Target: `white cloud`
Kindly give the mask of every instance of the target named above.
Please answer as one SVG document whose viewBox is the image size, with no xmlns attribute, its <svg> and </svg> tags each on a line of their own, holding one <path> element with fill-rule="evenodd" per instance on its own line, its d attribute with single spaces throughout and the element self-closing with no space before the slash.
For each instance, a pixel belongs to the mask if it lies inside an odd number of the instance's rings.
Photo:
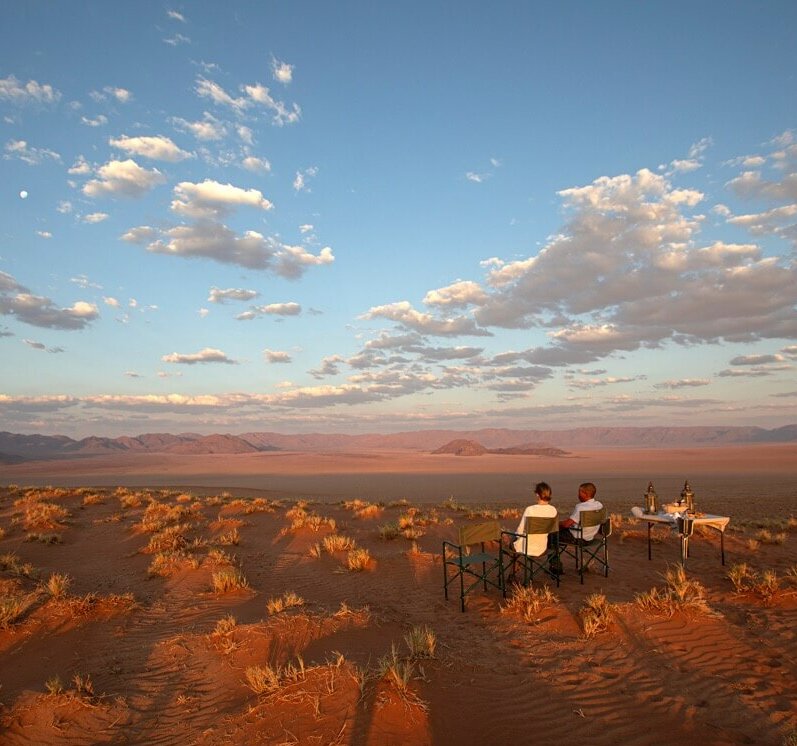
<svg viewBox="0 0 797 746">
<path fill-rule="evenodd" d="M 485 181 L 491 175 L 484 173 L 479 173 L 471 171 L 467 171 L 465 175 L 466 179 L 472 182 L 477 183 L 481 183 Z"/>
<path fill-rule="evenodd" d="M 284 85 L 291 84 L 292 80 L 294 66 L 278 60 L 272 56 L 271 63 L 272 74 L 274 79 Z"/>
<path fill-rule="evenodd" d="M 103 302 L 107 305 L 111 307 L 118 308 L 120 304 L 118 300 L 111 296 L 103 296 Z"/>
<path fill-rule="evenodd" d="M 700 161 L 695 159 L 684 159 L 682 160 L 673 160 L 670 164 L 674 172 L 687 173 L 699 169 L 702 165 Z"/>
<path fill-rule="evenodd" d="M 222 223 L 204 222 L 196 225 L 174 227 L 164 232 L 155 240 L 155 229 L 147 226 L 132 229 L 122 236 L 123 240 L 138 244 L 147 244 L 147 251 L 191 258 L 205 257 L 223 263 L 264 270 L 269 269 L 278 275 L 292 279 L 300 277 L 308 267 L 333 263 L 334 259 L 331 248 L 325 246 L 318 255 L 309 253 L 302 247 L 284 244 L 274 238 L 266 237 L 254 231 L 248 231 L 241 237 Z"/>
<path fill-rule="evenodd" d="M 124 161 L 112 160 L 100 167 L 97 171 L 98 179 L 94 179 L 86 183 L 83 188 L 83 193 L 90 197 L 114 196 L 139 197 L 166 180 L 164 175 L 156 169 L 150 170 L 140 167 L 132 158 Z"/>
<path fill-rule="evenodd" d="M 81 122 L 85 125 L 93 128 L 104 126 L 108 123 L 108 118 L 104 115 L 101 114 L 93 119 L 91 119 L 85 116 L 81 116 Z"/>
<path fill-rule="evenodd" d="M 94 224 L 105 221 L 110 216 L 106 213 L 102 212 L 95 212 L 86 215 L 82 217 L 82 221 L 90 224 Z"/>
<path fill-rule="evenodd" d="M 281 101 L 277 100 L 272 97 L 268 88 L 258 83 L 244 86 L 243 89 L 249 97 L 252 102 L 264 106 L 272 112 L 272 123 L 278 126 L 296 123 L 301 118 L 301 109 L 295 102 L 289 107 Z"/>
<path fill-rule="evenodd" d="M 200 308 L 197 312 L 200 318 L 204 319 L 208 316 L 210 312 L 209 309 L 205 308 Z"/>
<path fill-rule="evenodd" d="M 295 191 L 311 191 L 307 185 L 306 180 L 314 177 L 317 175 L 318 171 L 317 167 L 310 167 L 301 171 L 297 171 L 293 182 L 293 187 Z"/>
<path fill-rule="evenodd" d="M 56 208 L 57 212 L 64 214 L 70 214 L 73 210 L 73 204 L 69 201 L 64 200 L 59 202 Z"/>
<path fill-rule="evenodd" d="M 59 154 L 54 151 L 44 148 L 40 148 L 30 147 L 26 141 L 22 140 L 11 140 L 6 143 L 4 159 L 8 160 L 14 158 L 18 159 L 30 165 L 39 165 L 48 160 L 51 160 L 60 162 L 61 158 Z"/>
<path fill-rule="evenodd" d="M 61 93 L 48 84 L 40 84 L 33 79 L 24 84 L 11 74 L 8 78 L 0 79 L 0 100 L 4 100 L 21 105 L 33 103 L 44 104 L 53 104 L 60 100 Z"/>
<path fill-rule="evenodd" d="M 757 355 L 748 355 L 735 357 L 730 361 L 730 365 L 735 366 L 757 366 L 774 363 L 780 363 L 785 361 L 785 357 L 779 354 L 761 354 Z"/>
<path fill-rule="evenodd" d="M 163 39 L 164 43 L 171 46 L 178 46 L 183 44 L 187 44 L 191 42 L 190 38 L 182 34 L 178 33 L 173 36 Z"/>
<path fill-rule="evenodd" d="M 106 86 L 103 90 L 109 95 L 116 99 L 120 103 L 124 104 L 130 102 L 133 98 L 132 94 L 129 90 L 119 87 Z"/>
<path fill-rule="evenodd" d="M 254 144 L 254 134 L 251 128 L 247 126 L 243 125 L 236 125 L 236 131 L 240 139 L 246 144 L 250 146 Z"/>
<path fill-rule="evenodd" d="M 264 359 L 269 363 L 274 364 L 292 363 L 291 355 L 288 352 L 265 349 L 263 352 Z"/>
<path fill-rule="evenodd" d="M 175 198 L 171 204 L 171 209 L 179 214 L 194 218 L 210 219 L 221 217 L 228 214 L 236 207 L 245 206 L 254 207 L 264 210 L 270 210 L 273 206 L 271 202 L 265 198 L 259 190 L 253 189 L 243 189 L 229 184 L 222 184 L 211 180 L 207 179 L 200 183 L 182 182 L 176 185 L 174 189 Z"/>
<path fill-rule="evenodd" d="M 313 231 L 315 227 L 311 224 L 303 224 L 298 227 L 300 228 L 299 229 L 300 233 L 304 235 L 309 233 Z"/>
<path fill-rule="evenodd" d="M 422 313 L 412 308 L 411 304 L 405 301 L 373 307 L 360 318 L 368 320 L 381 317 L 394 321 L 409 329 L 425 334 L 436 336 L 458 336 L 463 335 L 490 336 L 490 332 L 483 329 L 478 328 L 472 319 L 462 316 L 445 319 L 437 318 L 427 313 Z"/>
<path fill-rule="evenodd" d="M 710 379 L 699 379 L 686 378 L 682 379 L 671 379 L 654 384 L 652 388 L 661 389 L 674 389 L 700 387 L 710 385 Z"/>
<path fill-rule="evenodd" d="M 46 239 L 51 239 L 53 235 L 50 231 L 41 230 L 37 230 L 36 233 L 39 237 Z"/>
<path fill-rule="evenodd" d="M 301 305 L 294 302 L 286 302 L 282 303 L 275 303 L 253 307 L 246 311 L 234 317 L 238 320 L 251 320 L 259 316 L 266 315 L 289 316 L 295 316 L 301 314 Z"/>
<path fill-rule="evenodd" d="M 91 166 L 81 154 L 72 166 L 68 169 L 68 173 L 74 175 L 89 175 L 92 171 Z"/>
<path fill-rule="evenodd" d="M 39 327 L 66 330 L 75 330 L 82 329 L 99 316 L 98 309 L 93 303 L 78 301 L 68 308 L 58 308 L 50 298 L 31 294 L 27 288 L 21 285 L 9 274 L 0 271 L 0 314 L 12 316 L 23 323 Z"/>
<path fill-rule="evenodd" d="M 204 141 L 216 141 L 224 139 L 227 134 L 227 130 L 224 124 L 207 112 L 204 112 L 202 120 L 195 121 L 191 122 L 184 119 L 175 117 L 171 119 L 172 124 L 179 129 L 191 133 L 197 140 Z"/>
<path fill-rule="evenodd" d="M 256 173 L 265 174 L 271 172 L 271 164 L 267 159 L 263 159 L 252 156 L 246 156 L 242 162 L 242 166 L 247 170 Z"/>
<path fill-rule="evenodd" d="M 422 301 L 425 305 L 445 307 L 465 307 L 469 305 L 482 305 L 487 298 L 487 294 L 478 283 L 470 281 L 457 281 L 449 286 L 428 292 Z"/>
<path fill-rule="evenodd" d="M 171 10 L 167 10 L 167 15 L 170 19 L 178 21 L 182 23 L 186 23 L 186 19 L 184 15 L 177 11 L 169 9 Z"/>
<path fill-rule="evenodd" d="M 174 352 L 161 357 L 162 361 L 169 363 L 190 365 L 212 363 L 237 364 L 237 361 L 231 359 L 222 351 L 214 348 L 206 347 L 196 353 L 186 354 Z"/>
<path fill-rule="evenodd" d="M 224 304 L 227 300 L 246 301 L 251 300 L 259 295 L 258 291 L 253 290 L 237 289 L 233 288 L 225 289 L 221 289 L 214 287 L 210 290 L 208 301 L 213 303 Z"/>
<path fill-rule="evenodd" d="M 130 137 L 123 135 L 118 138 L 112 138 L 108 141 L 111 146 L 129 153 L 151 159 L 172 162 L 177 162 L 192 157 L 190 153 L 179 148 L 170 138 L 163 136 L 148 136 Z"/>
<path fill-rule="evenodd" d="M 196 82 L 195 89 L 198 96 L 210 99 L 214 104 L 227 106 L 239 113 L 246 109 L 250 105 L 250 101 L 245 97 L 235 98 L 229 94 L 218 84 L 206 78 L 198 77 Z"/>
</svg>

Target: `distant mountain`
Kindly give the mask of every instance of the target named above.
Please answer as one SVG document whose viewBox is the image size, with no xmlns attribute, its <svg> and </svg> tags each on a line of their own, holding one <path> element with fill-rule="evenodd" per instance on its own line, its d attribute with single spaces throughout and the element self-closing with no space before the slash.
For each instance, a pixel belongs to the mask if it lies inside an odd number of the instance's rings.
<svg viewBox="0 0 797 746">
<path fill-rule="evenodd" d="M 456 439 L 431 452 L 434 454 L 451 454 L 459 456 L 480 456 L 484 454 L 515 455 L 548 456 L 559 457 L 569 455 L 567 451 L 545 445 L 529 444 L 520 445 L 504 448 L 488 449 L 479 442 L 465 439 Z"/>
<path fill-rule="evenodd" d="M 156 433 L 110 438 L 93 436 L 78 440 L 61 435 L 17 434 L 0 431 L 0 463 L 134 453 L 233 454 L 281 451 L 321 452 L 383 450 L 389 449 L 428 452 L 450 447 L 452 442 L 469 442 L 464 451 L 476 452 L 527 453 L 531 451 L 543 456 L 541 449 L 549 449 L 547 455 L 561 455 L 578 448 L 603 447 L 635 447 L 652 448 L 713 446 L 735 444 L 797 442 L 797 424 L 767 430 L 756 427 L 614 427 L 538 430 L 486 429 L 468 431 L 426 430 L 387 434 L 350 435 L 329 433 L 289 434 L 270 432 L 252 432 L 239 435 L 183 433 L 179 434 Z"/>
</svg>

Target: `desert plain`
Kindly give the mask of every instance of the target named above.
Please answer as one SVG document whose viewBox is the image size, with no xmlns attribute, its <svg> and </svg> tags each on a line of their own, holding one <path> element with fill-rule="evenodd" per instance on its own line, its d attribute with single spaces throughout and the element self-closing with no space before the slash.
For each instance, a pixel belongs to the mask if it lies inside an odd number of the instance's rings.
<svg viewBox="0 0 797 746">
<path fill-rule="evenodd" d="M 475 458 L 405 451 L 227 454 L 132 454 L 22 463 L 0 467 L 0 744 L 408 744 L 555 743 L 564 739 L 583 744 L 797 744 L 797 446 L 789 443 L 698 448 L 574 450 L 567 458 L 486 454 Z M 459 526 L 495 519 L 512 531 L 536 481 L 549 481 L 561 515 L 570 513 L 579 482 L 591 480 L 612 516 L 608 576 L 591 566 L 582 583 L 569 557 L 559 587 L 548 577 L 536 577 L 531 587 L 479 588 L 468 595 L 464 614 L 456 592 L 443 597 L 442 541 L 456 541 Z M 653 530 L 652 559 L 648 559 L 647 526 L 629 513 L 652 480 L 662 502 L 675 500 L 688 478 L 700 511 L 729 516 L 723 567 L 718 533 L 698 528 L 685 567 L 679 564 L 679 536 L 664 526 Z"/>
</svg>

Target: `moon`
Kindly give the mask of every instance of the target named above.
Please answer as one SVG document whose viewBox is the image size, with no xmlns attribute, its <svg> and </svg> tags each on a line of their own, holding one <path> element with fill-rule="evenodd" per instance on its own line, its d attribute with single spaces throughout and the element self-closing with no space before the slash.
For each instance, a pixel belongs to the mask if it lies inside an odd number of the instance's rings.
<svg viewBox="0 0 797 746">
<path fill-rule="evenodd" d="M 26 190 L 22 190 L 19 194 L 20 198 L 24 200 L 25 199 L 28 197 L 28 193 Z"/>
</svg>

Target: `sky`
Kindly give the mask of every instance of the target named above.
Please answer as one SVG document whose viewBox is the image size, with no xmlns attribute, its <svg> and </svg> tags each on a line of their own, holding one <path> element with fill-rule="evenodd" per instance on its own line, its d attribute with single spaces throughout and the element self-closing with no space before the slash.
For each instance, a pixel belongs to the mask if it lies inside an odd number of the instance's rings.
<svg viewBox="0 0 797 746">
<path fill-rule="evenodd" d="M 400 2 L 76 2 L 9 0 L 0 11 L 0 430 L 85 437 L 164 432 L 392 432 L 419 429 L 738 425 L 772 428 L 797 422 L 797 10 L 795 2 Z"/>
</svg>

